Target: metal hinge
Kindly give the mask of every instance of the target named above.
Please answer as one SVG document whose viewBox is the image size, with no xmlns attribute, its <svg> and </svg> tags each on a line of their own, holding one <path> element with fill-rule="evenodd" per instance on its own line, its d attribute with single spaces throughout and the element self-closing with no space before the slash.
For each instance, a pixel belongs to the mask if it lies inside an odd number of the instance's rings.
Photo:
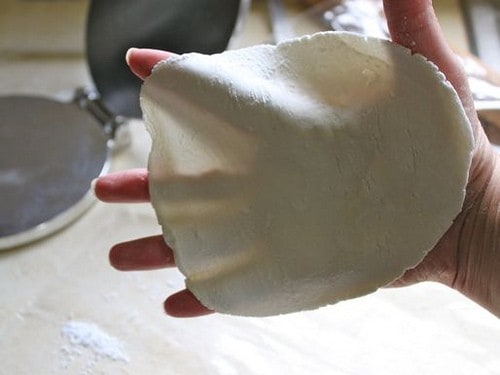
<svg viewBox="0 0 500 375">
<path fill-rule="evenodd" d="M 125 117 L 115 114 L 107 108 L 96 91 L 84 88 L 78 88 L 75 92 L 73 102 L 80 108 L 89 112 L 98 122 L 101 126 L 104 134 L 108 140 L 108 147 L 114 152 L 119 151 L 130 145 L 131 141 L 130 132 L 127 119 Z"/>
</svg>

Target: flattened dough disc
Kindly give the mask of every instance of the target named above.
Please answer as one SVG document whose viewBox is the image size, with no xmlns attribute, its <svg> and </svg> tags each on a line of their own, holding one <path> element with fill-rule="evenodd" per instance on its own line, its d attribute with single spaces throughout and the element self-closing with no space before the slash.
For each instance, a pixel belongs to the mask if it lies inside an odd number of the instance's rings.
<svg viewBox="0 0 500 375">
<path fill-rule="evenodd" d="M 433 64 L 390 42 L 346 33 L 322 33 L 272 46 L 262 46 L 210 56 L 191 54 L 171 59 L 158 66 L 142 88 L 142 105 L 153 142 L 149 166 L 152 201 L 167 241 L 174 249 L 177 264 L 186 277 L 187 286 L 206 306 L 225 313 L 263 316 L 315 308 L 371 292 L 393 280 L 420 261 L 451 225 L 462 206 L 471 158 L 473 142 L 470 125 L 455 91 Z"/>
</svg>

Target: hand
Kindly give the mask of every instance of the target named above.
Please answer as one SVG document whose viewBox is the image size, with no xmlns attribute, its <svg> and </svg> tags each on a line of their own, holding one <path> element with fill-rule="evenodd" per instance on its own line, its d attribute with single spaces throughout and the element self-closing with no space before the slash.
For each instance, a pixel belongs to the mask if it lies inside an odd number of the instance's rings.
<svg viewBox="0 0 500 375">
<path fill-rule="evenodd" d="M 165 244 L 163 236 L 159 235 L 117 244 L 110 250 L 109 257 L 110 262 L 116 269 L 124 271 L 139 270 L 151 270 L 175 266 L 172 249 Z M 96 196 L 101 200 L 106 202 L 137 203 L 149 201 L 149 193 L 147 171 L 143 169 L 136 169 L 107 175 L 98 179 L 95 184 L 94 189 Z M 199 316 L 211 313 L 212 311 L 203 306 L 189 290 L 183 290 L 167 298 L 164 304 L 165 312 L 171 316 L 180 317 L 186 317 Z M 142 56 L 147 56 L 150 52 L 142 50 L 137 52 L 142 65 Z M 157 56 L 167 57 L 161 52 L 152 52 Z M 131 62 L 132 69 L 136 71 L 135 62 Z M 137 66 L 139 72 L 141 67 Z"/>
<path fill-rule="evenodd" d="M 395 281 L 391 286 L 403 286 L 422 281 L 437 281 L 456 289 L 500 317 L 500 277 L 498 271 L 500 264 L 500 244 L 496 240 L 499 234 L 497 230 L 498 224 L 497 213 L 500 201 L 500 173 L 496 155 L 486 137 L 477 116 L 467 78 L 459 61 L 444 39 L 434 13 L 431 0 L 406 1 L 396 0 L 385 0 L 384 5 L 389 28 L 393 41 L 409 48 L 415 53 L 420 53 L 435 63 L 446 76 L 458 93 L 473 128 L 475 146 L 465 200 L 462 210 L 452 226 L 435 247 L 417 267 L 406 272 L 400 279 Z"/>
<path fill-rule="evenodd" d="M 435 247 L 418 266 L 408 271 L 390 286 L 403 286 L 422 281 L 438 281 L 458 290 L 500 316 L 500 277 L 497 272 L 500 255 L 495 242 L 496 212 L 500 198 L 500 183 L 495 154 L 491 148 L 477 118 L 467 80 L 461 66 L 445 41 L 434 13 L 431 0 L 385 0 L 384 5 L 390 31 L 394 41 L 426 57 L 437 65 L 456 89 L 472 125 L 476 143 L 464 208 L 451 227 Z M 174 266 L 172 251 L 163 241 L 162 236 L 141 239 L 117 245 L 110 251 L 110 263 L 119 270 L 143 270 Z M 133 170 L 109 175 L 98 179 L 95 186 L 96 195 L 101 200 L 111 202 L 141 202 L 149 200 L 147 172 L 143 170 Z M 167 314 L 180 317 L 197 316 L 212 312 L 201 305 L 189 291 L 184 290 L 169 297 L 164 304 Z M 167 52 L 151 50 L 131 50 L 126 57 L 132 71 L 141 78 L 147 77 L 156 63 L 173 55 Z M 496 282 L 495 287 L 490 287 L 490 282 Z"/>
<path fill-rule="evenodd" d="M 175 266 L 172 249 L 165 244 L 163 236 L 159 235 L 118 244 L 112 248 L 109 254 L 109 259 L 112 266 L 119 270 L 127 271 L 134 270 L 150 270 Z M 147 173 L 145 169 L 136 169 L 107 175 L 98 179 L 95 184 L 94 189 L 96 196 L 101 200 L 107 202 L 120 202 L 133 203 L 146 202 L 150 201 Z M 164 304 L 165 312 L 171 316 L 180 317 L 189 317 L 205 315 L 213 312 L 201 304 L 189 290 L 183 290 L 167 298 Z M 146 78 L 157 63 L 172 56 L 170 52 L 142 49 L 131 49 L 127 54 L 126 60 L 132 71 L 142 79 Z"/>
</svg>

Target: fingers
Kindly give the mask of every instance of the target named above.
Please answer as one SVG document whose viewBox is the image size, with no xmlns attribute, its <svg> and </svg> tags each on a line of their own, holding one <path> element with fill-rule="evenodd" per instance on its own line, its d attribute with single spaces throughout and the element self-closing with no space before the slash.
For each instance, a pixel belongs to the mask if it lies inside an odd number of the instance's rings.
<svg viewBox="0 0 500 375">
<path fill-rule="evenodd" d="M 161 236 L 155 236 L 132 241 L 116 245 L 111 250 L 109 255 L 110 263 L 119 270 L 149 270 L 166 267 L 171 267 L 175 265 L 172 250 L 166 245 Z M 93 187 L 95 194 L 100 200 L 110 202 L 142 202 L 150 200 L 147 170 L 130 170 L 107 175 L 96 180 Z M 165 313 L 175 317 L 194 317 L 209 314 L 214 312 L 202 305 L 190 291 L 184 290 L 169 297 L 164 304 Z M 171 53 L 157 50 L 141 49 L 131 49 L 127 52 L 126 60 L 132 72 L 142 79 L 148 77 L 155 65 L 174 55 Z"/>
<path fill-rule="evenodd" d="M 107 202 L 144 202 L 150 200 L 147 174 L 146 170 L 140 169 L 136 169 L 123 172 L 114 173 L 97 179 L 93 185 L 94 192 L 98 199 Z M 139 77 L 143 79 L 150 75 L 151 71 L 157 63 L 174 55 L 173 53 L 159 50 L 130 48 L 126 55 L 126 61 L 132 71 Z"/>
<path fill-rule="evenodd" d="M 152 70 L 157 63 L 170 57 L 174 56 L 175 54 L 165 51 L 150 49 L 142 49 L 132 48 L 127 51 L 126 57 L 126 61 L 133 73 L 139 77 L 139 78 L 144 79 L 150 75 Z"/>
<path fill-rule="evenodd" d="M 109 259 L 112 266 L 119 270 L 124 271 L 151 270 L 175 266 L 173 252 L 165 243 L 162 236 L 152 236 L 115 245 L 111 250 L 109 255 Z M 203 306 L 191 292 L 187 290 L 183 290 L 170 296 L 164 303 L 164 308 L 166 313 L 174 317 L 196 317 L 213 313 L 213 311 Z"/>
<path fill-rule="evenodd" d="M 415 53 L 419 53 L 437 65 L 454 87 L 463 103 L 464 107 L 470 116 L 476 115 L 471 94 L 467 82 L 467 78 L 459 61 L 455 54 L 448 45 L 439 24 L 432 5 L 432 0 L 384 0 L 384 9 L 387 19 L 388 25 L 393 41 L 410 49 Z"/>
<path fill-rule="evenodd" d="M 108 175 L 96 180 L 93 187 L 96 196 L 101 200 L 107 202 L 144 202 L 150 200 L 147 175 L 147 170 L 137 169 Z M 126 61 L 132 71 L 139 77 L 143 79 L 150 75 L 151 71 L 157 63 L 174 55 L 169 52 L 159 50 L 130 48 L 126 55 Z"/>
<path fill-rule="evenodd" d="M 122 243 L 116 245 L 110 250 L 109 259 L 112 266 L 119 270 L 125 271 L 138 270 L 151 270 L 169 267 L 173 267 L 175 264 L 172 250 L 165 243 L 162 236 L 149 237 Z"/>
<path fill-rule="evenodd" d="M 137 202 L 146 202 L 150 200 L 147 170 L 143 169 L 133 169 L 124 171 L 112 173 L 98 178 L 93 184 L 93 189 L 94 193 L 99 200 L 106 202 L 113 202 L 117 203 L 124 202 L 130 203 Z"/>
<path fill-rule="evenodd" d="M 196 317 L 213 313 L 215 312 L 211 310 L 202 305 L 199 301 L 189 290 L 185 289 L 172 295 L 165 301 L 164 306 L 165 311 L 168 315 L 181 318 Z"/>
</svg>

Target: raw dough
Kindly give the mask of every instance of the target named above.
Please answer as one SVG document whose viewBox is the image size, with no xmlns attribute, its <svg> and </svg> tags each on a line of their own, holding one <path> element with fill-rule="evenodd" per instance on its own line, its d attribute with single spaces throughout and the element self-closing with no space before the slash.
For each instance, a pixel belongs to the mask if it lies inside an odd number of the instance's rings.
<svg viewBox="0 0 500 375">
<path fill-rule="evenodd" d="M 185 276 L 187 286 L 204 305 L 219 312 L 241 315 L 262 316 L 312 309 L 369 293 L 395 279 L 422 259 L 449 227 L 462 206 L 473 144 L 470 126 L 455 91 L 433 64 L 388 41 L 346 33 L 327 32 L 288 41 L 276 46 L 264 45 L 212 55 L 190 54 L 172 58 L 158 65 L 144 84 L 141 95 L 141 105 L 153 142 L 149 163 L 151 198 L 167 242 L 173 247 L 178 267 Z"/>
</svg>

